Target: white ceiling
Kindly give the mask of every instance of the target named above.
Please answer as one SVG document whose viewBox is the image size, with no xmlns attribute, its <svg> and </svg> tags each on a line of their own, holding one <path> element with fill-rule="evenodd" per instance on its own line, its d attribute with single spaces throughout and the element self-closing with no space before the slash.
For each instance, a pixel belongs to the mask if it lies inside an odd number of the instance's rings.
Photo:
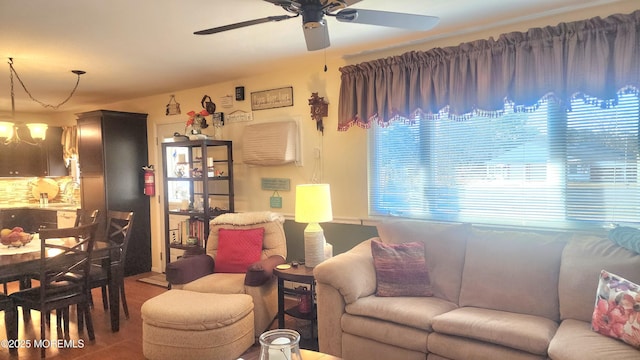
<svg viewBox="0 0 640 360">
<path fill-rule="evenodd" d="M 299 18 L 273 23 L 267 23 L 207 36 L 192 35 L 194 31 L 267 16 L 287 14 L 284 10 L 262 0 L 60 0 L 0 0 L 0 112 L 11 111 L 8 58 L 13 56 L 15 68 L 27 87 L 36 98 L 50 104 L 57 104 L 65 98 L 76 82 L 71 69 L 85 70 L 77 93 L 60 111 L 89 106 L 98 106 L 121 100 L 171 92 L 263 73 L 270 69 L 304 61 L 319 52 L 307 52 Z M 613 4 L 622 0 L 364 0 L 351 7 L 438 16 L 441 20 L 437 27 L 423 33 L 368 25 L 341 23 L 332 18 L 327 19 L 331 43 L 326 55 L 343 56 L 388 47 L 393 44 L 409 44 L 464 31 L 474 31 L 495 26 L 606 4 Z M 15 79 L 16 112 L 51 111 L 30 100 Z"/>
</svg>

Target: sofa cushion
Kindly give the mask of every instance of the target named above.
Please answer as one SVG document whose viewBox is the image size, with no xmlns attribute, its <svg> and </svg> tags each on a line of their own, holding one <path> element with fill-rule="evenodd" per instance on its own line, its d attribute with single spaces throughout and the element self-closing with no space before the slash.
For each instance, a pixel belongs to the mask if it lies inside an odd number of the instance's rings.
<svg viewBox="0 0 640 360">
<path fill-rule="evenodd" d="M 245 273 L 251 264 L 260 260 L 264 233 L 264 227 L 249 229 L 226 229 L 222 228 L 218 230 L 219 234 L 217 257 L 216 256 L 214 272 L 235 273 Z"/>
<path fill-rule="evenodd" d="M 371 242 L 371 250 L 373 258 L 377 285 L 376 292 L 376 296 L 433 296 L 431 288 L 429 276 L 425 258 L 424 245 L 422 242 L 413 242 L 398 244 L 386 244 L 375 240 Z"/>
<path fill-rule="evenodd" d="M 444 359 L 465 360 L 469 359 L 476 360 L 548 360 L 547 355 L 537 355 L 499 345 L 493 344 L 472 339 L 443 334 L 434 332 L 429 335 L 428 342 L 428 349 L 430 354 L 433 353 Z M 428 359 L 433 358 L 429 355 Z"/>
<path fill-rule="evenodd" d="M 558 326 L 556 322 L 543 317 L 480 308 L 464 307 L 436 316 L 433 320 L 433 328 L 435 332 L 479 340 L 512 348 L 539 355 L 545 355 L 549 344 Z"/>
<path fill-rule="evenodd" d="M 640 358 L 640 350 L 635 349 L 629 345 L 617 340 L 599 334 L 591 330 L 589 322 L 567 319 L 562 322 L 551 342 L 548 351 L 549 357 L 554 360 L 572 360 L 595 359 L 620 360 L 636 359 Z"/>
<path fill-rule="evenodd" d="M 386 243 L 399 243 L 419 241 L 425 243 L 425 256 L 434 296 L 456 303 L 458 302 L 464 262 L 466 242 L 470 228 L 469 224 L 443 224 L 410 220 L 397 220 L 399 221 L 382 222 L 377 225 L 377 230 L 381 240 Z"/>
<path fill-rule="evenodd" d="M 457 308 L 455 304 L 442 299 L 431 297 L 383 297 L 369 296 L 361 298 L 354 302 L 346 305 L 345 309 L 346 313 L 361 316 L 383 320 L 400 324 L 428 331 L 432 331 L 432 320 L 437 316 Z"/>
<path fill-rule="evenodd" d="M 344 333 L 354 335 L 361 338 L 372 340 L 375 342 L 394 346 L 400 348 L 420 352 L 424 355 L 427 351 L 427 346 L 428 332 L 412 327 L 364 316 L 357 316 L 346 314 L 341 319 L 341 326 Z M 356 359 L 367 359 L 371 357 L 364 356 L 362 351 Z M 375 358 L 380 358 L 380 354 L 376 354 Z"/>
<path fill-rule="evenodd" d="M 560 259 L 567 235 L 557 232 L 539 233 L 531 231 L 498 231 L 473 229 L 468 241 L 459 304 L 462 308 L 467 306 L 498 310 L 545 317 L 557 321 L 559 317 L 558 302 L 558 275 L 560 267 Z"/>
<path fill-rule="evenodd" d="M 605 270 L 602 270 L 598 287 L 595 306 L 592 319 L 592 329 L 597 332 L 604 335 L 621 340 L 637 348 L 640 348 L 640 286 Z"/>
<path fill-rule="evenodd" d="M 575 234 L 563 251 L 559 281 L 560 319 L 572 319 L 591 322 L 594 306 L 594 298 L 601 270 L 606 269 L 625 278 L 637 284 L 640 283 L 640 256 L 613 243 L 604 236 L 592 236 Z"/>
</svg>

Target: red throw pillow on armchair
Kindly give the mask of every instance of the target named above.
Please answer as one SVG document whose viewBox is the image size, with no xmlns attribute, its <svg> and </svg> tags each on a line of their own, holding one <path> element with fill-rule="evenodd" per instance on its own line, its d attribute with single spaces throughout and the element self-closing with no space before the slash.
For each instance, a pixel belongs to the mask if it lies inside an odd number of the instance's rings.
<svg viewBox="0 0 640 360">
<path fill-rule="evenodd" d="M 220 273 L 245 273 L 251 264 L 260 260 L 262 251 L 264 232 L 264 227 L 249 229 L 219 229 L 217 254 L 215 260 L 215 272 Z"/>
</svg>

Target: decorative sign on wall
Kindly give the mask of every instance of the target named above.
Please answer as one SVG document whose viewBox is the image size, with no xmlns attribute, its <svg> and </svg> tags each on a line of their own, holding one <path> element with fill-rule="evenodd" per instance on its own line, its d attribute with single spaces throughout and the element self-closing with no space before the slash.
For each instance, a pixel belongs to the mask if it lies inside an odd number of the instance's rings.
<svg viewBox="0 0 640 360">
<path fill-rule="evenodd" d="M 176 100 L 174 95 L 171 95 L 170 98 L 169 102 L 166 106 L 166 114 L 167 116 L 172 115 L 176 115 L 181 114 L 180 105 Z"/>
<path fill-rule="evenodd" d="M 273 208 L 282 208 L 282 198 L 279 194 L 278 191 L 274 191 L 273 195 L 270 198 L 270 207 Z"/>
<path fill-rule="evenodd" d="M 261 178 L 261 186 L 262 190 L 270 190 L 275 191 L 270 198 L 270 207 L 279 209 L 282 208 L 282 197 L 279 195 L 278 190 L 285 191 L 290 191 L 290 179 L 286 178 Z"/>
<path fill-rule="evenodd" d="M 286 178 L 261 178 L 261 186 L 262 190 L 283 191 L 290 191 L 290 179 Z"/>
<path fill-rule="evenodd" d="M 251 93 L 251 106 L 252 110 L 260 110 L 283 107 L 293 106 L 293 92 L 292 87 L 283 87 L 283 88 L 254 92 Z"/>
</svg>

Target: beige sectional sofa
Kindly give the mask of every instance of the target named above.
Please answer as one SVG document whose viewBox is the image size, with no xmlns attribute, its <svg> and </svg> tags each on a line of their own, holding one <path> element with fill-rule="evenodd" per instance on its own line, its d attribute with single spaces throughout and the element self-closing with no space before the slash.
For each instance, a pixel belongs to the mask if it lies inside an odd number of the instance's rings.
<svg viewBox="0 0 640 360">
<path fill-rule="evenodd" d="M 319 350 L 348 360 L 359 359 L 551 359 L 640 359 L 640 351 L 625 343 L 593 332 L 590 327 L 600 272 L 604 269 L 640 284 L 640 255 L 617 246 L 604 236 L 562 232 L 545 232 L 487 229 L 464 224 L 440 224 L 402 220 L 378 224 L 379 238 L 366 240 L 347 252 L 328 259 L 314 268 L 317 285 Z M 376 275 L 371 250 L 373 239 L 392 244 L 423 241 L 433 297 L 376 297 Z"/>
</svg>

